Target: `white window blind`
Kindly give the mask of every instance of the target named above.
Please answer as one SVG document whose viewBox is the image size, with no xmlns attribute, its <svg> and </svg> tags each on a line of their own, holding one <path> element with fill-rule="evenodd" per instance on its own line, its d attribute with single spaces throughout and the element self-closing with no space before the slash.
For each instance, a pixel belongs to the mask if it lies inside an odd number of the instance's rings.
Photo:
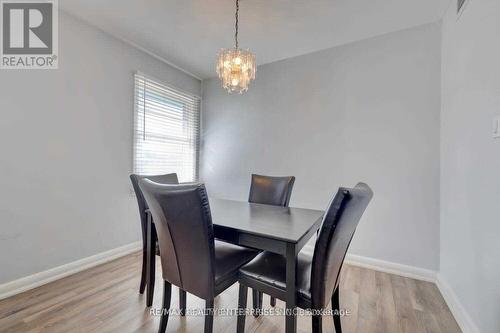
<svg viewBox="0 0 500 333">
<path fill-rule="evenodd" d="M 156 175 L 168 173 L 177 173 L 180 182 L 192 182 L 198 179 L 199 136 L 200 120 L 200 98 L 172 88 L 140 73 L 135 73 L 135 110 L 134 133 L 134 172 L 141 175 Z"/>
</svg>

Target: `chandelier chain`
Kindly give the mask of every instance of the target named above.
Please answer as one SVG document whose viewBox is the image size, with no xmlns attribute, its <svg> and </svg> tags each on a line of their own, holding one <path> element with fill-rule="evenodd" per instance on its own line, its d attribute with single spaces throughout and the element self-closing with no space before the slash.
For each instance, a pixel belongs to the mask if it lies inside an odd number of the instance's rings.
<svg viewBox="0 0 500 333">
<path fill-rule="evenodd" d="M 235 48 L 238 49 L 238 32 L 239 14 L 239 0 L 236 0 L 236 5 L 235 22 Z"/>
</svg>

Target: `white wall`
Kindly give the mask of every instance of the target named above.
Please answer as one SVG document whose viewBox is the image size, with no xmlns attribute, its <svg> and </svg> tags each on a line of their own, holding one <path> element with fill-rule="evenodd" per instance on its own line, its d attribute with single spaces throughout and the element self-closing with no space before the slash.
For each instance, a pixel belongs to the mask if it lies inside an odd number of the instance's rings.
<svg viewBox="0 0 500 333">
<path fill-rule="evenodd" d="M 365 181 L 373 187 L 375 197 L 359 228 L 351 248 L 351 253 L 434 270 L 439 267 L 439 134 L 440 94 L 440 24 L 436 23 L 258 67 L 257 78 L 245 95 L 229 95 L 223 91 L 217 79 L 203 81 L 203 138 L 201 174 L 210 195 L 241 200 L 247 200 L 251 173 L 274 175 L 295 175 L 297 179 L 290 205 L 324 209 L 339 185 L 352 186 L 359 181 Z"/>
<path fill-rule="evenodd" d="M 470 0 L 461 18 L 457 20 L 456 7 L 452 4 L 443 21 L 443 58 L 441 136 L 441 276 L 450 286 L 479 329 L 484 333 L 500 333 L 500 221 L 499 217 L 500 197 L 500 139 L 492 139 L 492 124 L 494 116 L 500 116 L 500 2 L 496 0 Z"/>
<path fill-rule="evenodd" d="M 0 70 L 0 175 L 0 284 L 21 277 L 140 240 L 140 227 L 135 198 L 130 195 L 128 176 L 132 169 L 133 89 L 133 72 L 140 70 L 182 89 L 199 94 L 201 82 L 65 14 L 60 14 L 60 61 L 58 70 L 21 71 Z"/>
</svg>

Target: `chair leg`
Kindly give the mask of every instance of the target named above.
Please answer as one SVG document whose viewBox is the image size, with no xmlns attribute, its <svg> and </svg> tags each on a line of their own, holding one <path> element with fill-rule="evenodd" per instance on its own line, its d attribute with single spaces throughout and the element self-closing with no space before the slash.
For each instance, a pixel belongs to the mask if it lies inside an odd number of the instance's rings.
<svg viewBox="0 0 500 333">
<path fill-rule="evenodd" d="M 245 325 L 245 321 L 246 315 L 247 297 L 248 290 L 247 286 L 240 284 L 239 289 L 238 313 L 237 322 L 237 333 L 244 333 Z"/>
<path fill-rule="evenodd" d="M 259 292 L 259 309 L 261 310 L 263 307 L 263 292 Z"/>
<path fill-rule="evenodd" d="M 179 302 L 180 314 L 181 316 L 185 316 L 186 312 L 186 296 L 187 298 L 186 291 L 185 291 L 180 288 L 179 289 Z"/>
<path fill-rule="evenodd" d="M 211 300 L 206 300 L 206 309 L 205 320 L 204 333 L 212 333 L 213 331 L 213 327 L 214 307 L 214 299 L 209 299 Z"/>
<path fill-rule="evenodd" d="M 275 297 L 271 297 L 270 301 L 270 305 L 273 307 L 277 306 L 276 305 L 276 299 Z"/>
<path fill-rule="evenodd" d="M 147 266 L 147 251 L 144 249 L 143 248 L 142 268 L 140 286 L 139 293 L 142 294 L 144 293 L 146 287 L 147 277 L 147 272 L 146 268 Z"/>
<path fill-rule="evenodd" d="M 336 333 L 342 333 L 341 324 L 340 309 L 340 305 L 339 298 L 340 300 L 339 293 L 339 287 L 337 287 L 332 296 L 331 303 L 332 303 L 333 317 L 334 324 L 335 330 Z"/>
<path fill-rule="evenodd" d="M 166 330 L 167 325 L 169 316 L 168 312 L 170 308 L 171 298 L 171 285 L 168 281 L 164 281 L 163 301 L 162 308 L 162 313 L 158 333 L 164 333 Z"/>
<path fill-rule="evenodd" d="M 147 298 L 146 302 L 147 307 L 151 307 L 153 302 L 154 293 L 155 279 L 155 268 L 156 264 L 155 259 L 156 259 L 156 255 L 152 254 L 151 257 L 152 258 L 150 263 L 149 264 L 150 270 L 149 275 L 147 281 Z"/>
<path fill-rule="evenodd" d="M 153 228 L 152 223 L 152 219 L 150 214 L 148 214 L 147 244 L 147 262 L 148 260 L 147 267 L 147 288 L 146 303 L 147 307 L 151 307 L 153 302 L 154 290 L 155 279 L 156 257 L 156 237 Z"/>
<path fill-rule="evenodd" d="M 260 297 L 261 293 L 257 290 L 256 289 L 252 289 L 253 307 L 253 314 L 255 318 L 259 317 L 259 311 L 261 308 L 261 304 Z"/>
<path fill-rule="evenodd" d="M 314 315 L 311 317 L 312 321 L 312 333 L 322 333 L 322 316 L 320 315 Z"/>
</svg>

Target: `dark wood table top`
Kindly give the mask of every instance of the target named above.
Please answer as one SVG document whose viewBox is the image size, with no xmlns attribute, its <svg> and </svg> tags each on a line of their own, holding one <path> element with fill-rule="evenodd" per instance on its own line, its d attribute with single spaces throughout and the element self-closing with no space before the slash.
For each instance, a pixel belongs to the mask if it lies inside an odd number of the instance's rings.
<svg viewBox="0 0 500 333">
<path fill-rule="evenodd" d="M 212 220 L 215 227 L 222 227 L 232 229 L 239 232 L 267 238 L 274 239 L 290 243 L 297 243 L 314 228 L 318 228 L 324 213 L 323 211 L 299 208 L 295 208 L 281 207 L 237 201 L 213 198 L 209 198 Z"/>
</svg>

